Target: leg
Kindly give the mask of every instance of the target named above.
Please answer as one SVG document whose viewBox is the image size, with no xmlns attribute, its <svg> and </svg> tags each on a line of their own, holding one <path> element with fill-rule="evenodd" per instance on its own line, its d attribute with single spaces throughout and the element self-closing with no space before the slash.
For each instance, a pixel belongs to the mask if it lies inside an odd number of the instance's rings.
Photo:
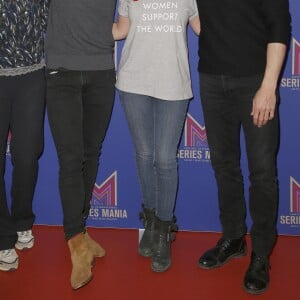
<svg viewBox="0 0 300 300">
<path fill-rule="evenodd" d="M 245 275 L 244 282 L 244 287 L 247 292 L 253 294 L 259 294 L 263 292 L 268 288 L 269 282 L 269 264 L 268 257 L 274 244 L 276 235 L 277 195 L 276 158 L 278 143 L 278 115 L 271 121 L 261 128 L 254 126 L 253 119 L 250 114 L 255 94 L 261 84 L 263 75 L 261 75 L 251 77 L 238 79 L 238 85 L 236 85 L 232 97 L 238 100 L 238 105 L 244 131 L 246 142 L 246 146 L 250 176 L 250 212 L 252 217 L 253 223 L 251 230 L 252 246 L 252 252 L 250 265 Z"/>
<path fill-rule="evenodd" d="M 47 107 L 50 126 L 58 155 L 60 169 L 59 172 L 59 185 L 64 217 L 64 229 L 67 240 L 74 236 L 85 231 L 85 219 L 83 214 L 85 194 L 83 177 L 82 172 L 84 159 L 83 140 L 83 125 L 82 85 L 83 85 L 81 72 L 73 71 L 65 71 L 52 74 L 48 70 L 47 75 Z"/>
<path fill-rule="evenodd" d="M 155 135 L 155 148 L 154 163 L 156 170 L 157 193 L 156 204 L 156 216 L 163 221 L 172 221 L 178 185 L 178 172 L 177 155 L 178 145 L 181 137 L 189 101 L 188 100 L 174 101 L 167 101 L 155 99 L 153 100 L 155 109 L 154 113 Z"/>
<path fill-rule="evenodd" d="M 86 83 L 83 90 L 83 140 L 84 154 L 83 177 L 85 192 L 85 201 L 83 214 L 85 219 L 89 216 L 90 202 L 97 174 L 99 162 L 99 157 L 101 153 L 102 144 L 104 140 L 111 116 L 114 102 L 115 90 L 115 70 L 94 71 L 84 72 L 83 75 Z M 96 258 L 105 256 L 105 250 L 86 233 L 89 244 Z"/>
<path fill-rule="evenodd" d="M 45 105 L 45 80 L 44 69 L 18 77 L 17 82 L 18 89 L 13 102 L 11 118 L 11 130 L 12 134 L 11 145 L 11 152 L 13 168 L 12 189 L 12 216 L 18 232 L 31 230 L 35 217 L 32 210 L 32 202 L 38 174 L 38 161 L 43 149 L 43 129 Z"/>
<path fill-rule="evenodd" d="M 154 231 L 154 224 L 157 186 L 156 185 L 156 172 L 154 164 L 154 111 L 153 104 L 150 97 L 120 91 L 120 97 L 125 113 L 135 148 L 136 163 L 142 192 L 142 202 L 143 210 L 140 214 L 140 217 L 143 221 L 145 231 L 139 245 L 138 251 L 141 256 L 150 257 L 152 254 Z"/>
<path fill-rule="evenodd" d="M 114 102 L 115 90 L 114 86 L 115 82 L 115 70 L 103 70 L 105 71 L 86 72 L 87 85 L 83 92 L 83 131 L 84 153 L 83 178 L 85 189 L 85 201 L 84 216 L 88 217 L 91 197 L 97 174 L 99 162 L 99 157 L 101 153 L 102 144 L 104 140 L 111 116 Z"/>
<path fill-rule="evenodd" d="M 17 239 L 16 228 L 11 216 L 7 203 L 6 190 L 4 178 L 5 169 L 6 153 L 6 147 L 10 121 L 12 97 L 11 93 L 15 85 L 14 78 L 10 77 L 5 77 L 1 76 L 0 79 L 0 250 L 10 249 L 13 248 Z"/>
<path fill-rule="evenodd" d="M 177 148 L 181 135 L 188 104 L 188 100 L 172 102 L 155 99 L 145 96 L 121 92 L 120 94 L 122 102 L 134 142 L 138 169 L 142 189 L 143 201 L 144 207 L 148 209 L 156 208 L 156 214 L 160 214 L 162 219 L 168 219 L 172 220 L 177 188 Z"/>
<path fill-rule="evenodd" d="M 150 97 L 146 96 L 123 92 L 120 91 L 120 97 L 125 113 L 130 131 L 132 136 L 135 149 L 135 153 L 138 173 L 142 192 L 142 202 L 144 207 L 148 209 L 155 209 L 157 188 L 155 179 L 156 175 L 156 171 L 154 165 L 154 111 L 153 104 Z"/>
<path fill-rule="evenodd" d="M 83 72 L 68 71 L 52 74 L 48 71 L 47 93 L 49 121 L 57 151 L 60 165 L 59 182 L 64 215 L 64 223 L 65 235 L 68 242 L 72 262 L 71 285 L 74 289 L 78 289 L 88 283 L 92 279 L 92 274 L 91 270 L 93 261 L 96 256 L 104 255 L 104 251 L 99 253 L 98 245 L 91 239 L 85 231 L 85 217 L 84 213 L 85 203 L 85 189 L 83 177 L 84 156 L 83 135 L 83 106 L 82 91 L 85 89 L 86 79 Z"/>
<path fill-rule="evenodd" d="M 236 102 L 231 96 L 231 91 L 227 85 L 226 77 L 218 76 L 214 76 L 205 74 L 201 74 L 200 83 L 201 97 L 209 146 L 211 153 L 211 160 L 217 182 L 220 213 L 220 218 L 225 239 L 234 239 L 239 238 L 246 233 L 246 227 L 245 222 L 246 210 L 244 198 L 244 193 L 243 180 L 240 168 L 240 118 Z"/>
<path fill-rule="evenodd" d="M 249 204 L 250 211 L 253 223 L 251 228 L 252 250 L 251 261 L 244 278 L 244 289 L 251 294 L 260 294 L 266 291 L 269 286 L 269 256 L 275 243 L 277 231 L 276 230 L 276 222 L 278 206 L 278 185 L 276 165 L 276 159 L 278 147 L 279 125 L 278 111 L 277 110 L 274 118 L 261 128 L 254 126 L 252 118 L 248 115 L 252 107 L 254 92 L 249 100 L 243 103 L 243 107 L 245 112 L 243 122 L 250 175 Z M 256 91 L 260 85 L 262 77 L 258 78 L 254 78 L 249 84 L 254 87 Z"/>
<path fill-rule="evenodd" d="M 258 88 L 262 78 L 253 78 L 254 82 L 251 85 L 254 91 L 247 100 L 246 97 L 243 106 L 243 125 L 245 136 L 249 169 L 250 173 L 249 206 L 253 224 L 251 228 L 252 249 L 258 256 L 268 257 L 272 250 L 276 237 L 276 222 L 278 206 L 278 186 L 276 162 L 276 158 L 278 149 L 279 133 L 279 120 L 277 111 L 273 120 L 269 121 L 266 125 L 261 128 L 253 125 L 253 120 L 249 113 L 252 108 L 252 101 L 255 92 Z"/>
<path fill-rule="evenodd" d="M 205 269 L 209 269 L 221 266 L 234 257 L 244 256 L 246 253 L 246 246 L 244 238 L 246 231 L 245 219 L 246 211 L 243 187 L 243 180 L 240 168 L 240 118 L 236 99 L 232 99 L 232 88 L 228 77 L 204 74 L 200 74 L 200 85 L 201 97 L 209 145 L 211 153 L 211 160 L 217 182 L 220 216 L 223 232 L 223 236 L 214 248 L 208 250 L 199 258 L 199 266 Z"/>
<path fill-rule="evenodd" d="M 189 101 L 188 100 L 174 101 L 168 101 L 153 99 L 155 109 L 154 113 L 155 135 L 155 157 L 154 162 L 156 169 L 157 194 L 156 203 L 156 216 L 154 228 L 153 250 L 152 261 L 152 270 L 155 272 L 163 272 L 170 268 L 171 264 L 171 248 L 173 215 L 176 198 L 178 182 L 178 175 L 177 154 L 178 146 L 182 132 L 183 127 Z"/>
</svg>

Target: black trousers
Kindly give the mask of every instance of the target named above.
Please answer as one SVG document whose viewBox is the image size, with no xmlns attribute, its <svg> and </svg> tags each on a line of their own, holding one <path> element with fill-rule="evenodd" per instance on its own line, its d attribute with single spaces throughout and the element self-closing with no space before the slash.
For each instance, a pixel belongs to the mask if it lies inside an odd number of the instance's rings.
<svg viewBox="0 0 300 300">
<path fill-rule="evenodd" d="M 0 250 L 13 248 L 17 238 L 16 231 L 24 231 L 31 228 L 35 220 L 35 216 L 32 210 L 32 204 L 38 172 L 38 161 L 43 149 L 43 130 L 45 99 L 45 81 L 44 70 L 39 70 L 34 72 L 23 75 L 13 76 L 0 76 Z M 10 146 L 11 160 L 13 167 L 11 193 L 11 207 L 8 206 L 4 179 L 6 156 L 6 149 L 7 137 L 10 129 L 12 136 Z"/>
<path fill-rule="evenodd" d="M 50 126 L 57 152 L 59 161 L 59 189 L 62 202 L 64 219 L 63 221 L 66 240 L 85 230 L 85 221 L 88 216 L 90 207 L 90 201 L 97 174 L 100 154 L 103 142 L 110 120 L 114 102 L 115 70 L 93 71 L 89 71 L 47 70 L 47 110 Z"/>
<path fill-rule="evenodd" d="M 271 252 L 276 236 L 276 222 L 278 203 L 278 188 L 276 164 L 276 158 L 278 146 L 279 126 L 277 108 L 275 118 L 261 128 L 254 126 L 251 114 L 254 95 L 260 86 L 263 76 L 259 75 L 248 77 L 242 77 L 218 76 L 200 73 L 200 89 L 209 146 L 211 153 L 211 160 L 217 182 L 221 224 L 225 238 L 238 238 L 246 233 L 246 226 L 245 222 L 246 210 L 243 179 L 240 167 L 240 131 L 242 126 L 244 133 L 250 178 L 249 201 L 249 208 L 253 223 L 251 229 L 252 249 L 258 255 L 267 256 Z"/>
</svg>

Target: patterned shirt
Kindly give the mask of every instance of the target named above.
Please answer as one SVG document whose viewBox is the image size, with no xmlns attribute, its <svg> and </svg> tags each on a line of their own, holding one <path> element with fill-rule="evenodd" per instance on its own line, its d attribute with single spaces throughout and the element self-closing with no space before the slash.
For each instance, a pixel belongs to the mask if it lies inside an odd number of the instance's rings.
<svg viewBox="0 0 300 300">
<path fill-rule="evenodd" d="M 0 76 L 16 75 L 26 73 L 43 67 L 43 43 L 47 17 L 48 5 L 49 0 L 0 0 Z"/>
</svg>

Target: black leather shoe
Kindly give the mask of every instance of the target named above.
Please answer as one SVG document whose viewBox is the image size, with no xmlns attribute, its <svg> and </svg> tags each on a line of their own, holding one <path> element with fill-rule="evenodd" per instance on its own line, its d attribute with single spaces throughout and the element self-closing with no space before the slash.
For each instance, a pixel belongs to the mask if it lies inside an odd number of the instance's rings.
<svg viewBox="0 0 300 300">
<path fill-rule="evenodd" d="M 232 258 L 236 258 L 241 257 L 246 255 L 247 249 L 246 243 L 244 237 L 237 239 L 226 239 L 222 238 L 218 241 L 217 246 L 213 248 L 204 253 L 200 258 L 198 262 L 199 266 L 204 269 L 210 269 L 218 267 L 223 265 L 227 262 Z"/>
<path fill-rule="evenodd" d="M 260 294 L 264 292 L 268 289 L 269 285 L 269 271 L 270 267 L 269 263 L 268 258 L 263 257 L 255 255 L 255 253 L 252 253 L 251 257 L 251 261 L 248 269 L 245 275 L 244 282 L 244 287 L 245 291 L 251 294 Z"/>
</svg>

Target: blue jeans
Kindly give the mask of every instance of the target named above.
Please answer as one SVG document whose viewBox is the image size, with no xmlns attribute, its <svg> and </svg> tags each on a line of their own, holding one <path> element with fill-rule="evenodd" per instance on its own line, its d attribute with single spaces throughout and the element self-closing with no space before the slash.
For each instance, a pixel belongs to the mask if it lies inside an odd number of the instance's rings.
<svg viewBox="0 0 300 300">
<path fill-rule="evenodd" d="M 238 238 L 246 233 L 246 226 L 245 222 L 246 208 L 244 197 L 244 190 L 243 179 L 240 167 L 240 131 L 242 126 L 244 133 L 250 178 L 249 201 L 249 208 L 253 223 L 251 229 L 252 248 L 257 255 L 266 256 L 271 252 L 276 236 L 276 221 L 278 201 L 278 189 L 276 163 L 276 157 L 278 148 L 279 132 L 278 109 L 275 118 L 260 128 L 254 125 L 251 114 L 254 95 L 260 86 L 263 76 L 259 75 L 248 77 L 236 77 L 206 74 L 200 73 L 200 90 L 209 146 L 211 153 L 211 160 L 217 182 L 220 214 L 224 237 L 229 239 Z"/>
<path fill-rule="evenodd" d="M 120 98 L 125 112 L 135 149 L 137 168 L 141 186 L 143 202 L 144 207 L 150 209 L 155 209 L 157 217 L 163 221 L 172 221 L 178 185 L 178 174 L 177 151 L 182 132 L 188 106 L 190 100 L 170 101 L 157 99 L 149 96 L 141 95 L 120 91 Z"/>
<path fill-rule="evenodd" d="M 46 74 L 47 80 L 47 109 L 50 126 L 58 156 L 59 162 L 59 188 L 63 209 L 65 238 L 69 239 L 73 236 L 85 230 L 85 223 L 89 213 L 90 205 L 90 201 L 97 174 L 102 145 L 110 120 L 114 102 L 115 88 L 114 90 L 115 78 L 115 70 L 87 71 L 47 70 Z"/>
</svg>

